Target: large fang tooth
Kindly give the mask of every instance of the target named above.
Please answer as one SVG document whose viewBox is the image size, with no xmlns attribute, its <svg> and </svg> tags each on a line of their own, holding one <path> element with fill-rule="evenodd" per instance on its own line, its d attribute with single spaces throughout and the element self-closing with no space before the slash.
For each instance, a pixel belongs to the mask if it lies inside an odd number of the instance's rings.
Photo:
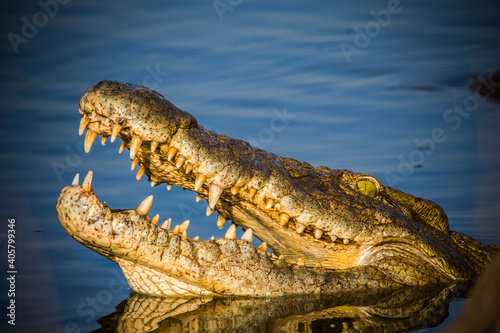
<svg viewBox="0 0 500 333">
<path fill-rule="evenodd" d="M 167 159 L 168 161 L 172 161 L 172 160 L 175 156 L 177 152 L 177 148 L 173 147 L 170 147 L 167 154 Z"/>
<path fill-rule="evenodd" d="M 236 195 L 238 192 L 240 188 L 241 187 L 236 186 L 232 186 L 230 190 L 232 195 Z"/>
<path fill-rule="evenodd" d="M 217 218 L 217 226 L 220 230 L 222 228 L 227 221 L 227 219 L 221 214 L 219 214 Z"/>
<path fill-rule="evenodd" d="M 181 226 L 177 225 L 173 228 L 173 234 L 178 234 L 179 232 L 180 227 Z"/>
<path fill-rule="evenodd" d="M 143 200 L 136 210 L 136 211 L 140 213 L 140 214 L 147 215 L 151 207 L 153 199 L 153 195 L 150 195 Z"/>
<path fill-rule="evenodd" d="M 215 184 L 211 184 L 209 187 L 209 205 L 212 210 L 214 210 L 217 203 L 223 190 L 222 187 L 219 186 Z"/>
<path fill-rule="evenodd" d="M 72 182 L 72 185 L 78 186 L 79 184 L 79 173 L 77 173 L 74 178 Z"/>
<path fill-rule="evenodd" d="M 187 231 L 190 221 L 191 220 L 187 220 L 183 222 L 180 226 L 180 227 L 179 231 L 182 232 Z"/>
<path fill-rule="evenodd" d="M 250 197 L 252 200 L 255 195 L 255 193 L 258 191 L 254 188 L 251 188 L 249 189 Z"/>
<path fill-rule="evenodd" d="M 107 136 L 103 136 L 101 140 L 101 145 L 104 146 L 106 145 L 106 142 L 108 138 Z"/>
<path fill-rule="evenodd" d="M 178 155 L 176 163 L 176 167 L 179 168 L 183 165 L 186 160 L 186 158 L 184 156 L 180 155 Z"/>
<path fill-rule="evenodd" d="M 296 265 L 300 266 L 304 266 L 305 264 L 305 260 L 303 258 L 299 258 L 296 263 Z"/>
<path fill-rule="evenodd" d="M 137 152 L 142 142 L 142 140 L 139 136 L 135 135 L 132 136 L 130 147 L 130 159 L 134 159 Z"/>
<path fill-rule="evenodd" d="M 132 159 L 131 166 L 131 171 L 133 171 L 137 165 L 138 165 L 139 161 L 138 159 L 134 159 L 133 161 Z"/>
<path fill-rule="evenodd" d="M 121 125 L 117 124 L 116 123 L 113 127 L 112 131 L 111 140 L 112 143 L 115 142 L 116 138 L 120 131 L 122 127 Z"/>
<path fill-rule="evenodd" d="M 193 165 L 192 164 L 188 162 L 186 165 L 185 173 L 188 174 L 192 171 L 193 167 Z"/>
<path fill-rule="evenodd" d="M 83 184 L 82 182 L 82 187 L 84 191 L 89 192 L 92 190 L 92 184 L 93 172 L 91 171 L 89 171 L 84 179 Z"/>
<path fill-rule="evenodd" d="M 170 217 L 169 219 L 165 220 L 161 226 L 160 228 L 164 229 L 165 230 L 170 231 L 171 224 L 172 220 Z"/>
<path fill-rule="evenodd" d="M 280 220 L 279 224 L 282 226 L 283 226 L 289 221 L 290 217 L 289 215 L 285 213 L 281 213 L 280 216 Z"/>
<path fill-rule="evenodd" d="M 273 208 L 274 204 L 274 200 L 271 198 L 267 201 L 266 208 L 267 210 L 271 210 L 269 209 Z"/>
<path fill-rule="evenodd" d="M 194 186 L 194 190 L 197 191 L 199 190 L 205 181 L 206 180 L 206 176 L 200 173 L 198 174 L 197 174 Z"/>
<path fill-rule="evenodd" d="M 141 164 L 136 175 L 136 180 L 140 180 L 144 174 L 146 170 L 146 168 L 142 165 Z"/>
<path fill-rule="evenodd" d="M 199 195 L 197 195 L 196 198 L 196 202 L 198 202 L 202 200 L 202 197 Z"/>
<path fill-rule="evenodd" d="M 90 118 L 86 116 L 83 116 L 80 122 L 79 131 L 79 135 L 81 136 L 83 134 L 84 130 L 90 121 Z"/>
<path fill-rule="evenodd" d="M 87 154 L 89 152 L 91 148 L 93 143 L 97 137 L 98 135 L 98 133 L 89 128 L 87 131 L 85 138 L 84 146 L 84 150 Z"/>
<path fill-rule="evenodd" d="M 300 234 L 303 233 L 304 229 L 305 230 L 306 227 L 307 226 L 301 223 L 297 222 L 296 225 L 296 232 Z"/>
<path fill-rule="evenodd" d="M 247 229 L 241 238 L 243 240 L 245 240 L 251 243 L 252 243 L 253 239 L 253 233 L 252 229 L 248 228 L 250 229 Z"/>
<path fill-rule="evenodd" d="M 268 243 L 264 242 L 256 249 L 264 252 L 267 252 L 268 248 L 267 244 Z"/>
<path fill-rule="evenodd" d="M 232 224 L 228 229 L 228 230 L 225 235 L 224 238 L 234 240 L 236 237 L 236 224 Z"/>
<path fill-rule="evenodd" d="M 151 219 L 151 223 L 155 225 L 158 223 L 160 215 L 159 217 L 159 214 L 157 214 Z"/>
<path fill-rule="evenodd" d="M 159 143 L 155 141 L 152 141 L 151 144 L 151 152 L 154 153 L 156 149 L 157 148 Z"/>
<path fill-rule="evenodd" d="M 126 146 L 126 145 L 125 141 L 123 141 L 120 146 L 119 149 L 119 153 L 121 154 Z"/>
<path fill-rule="evenodd" d="M 207 206 L 206 212 L 206 216 L 209 216 L 215 211 L 211 209 L 210 206 Z"/>
<path fill-rule="evenodd" d="M 324 232 L 320 229 L 316 229 L 315 232 L 314 236 L 316 239 L 320 239 L 322 237 L 323 233 Z"/>
</svg>

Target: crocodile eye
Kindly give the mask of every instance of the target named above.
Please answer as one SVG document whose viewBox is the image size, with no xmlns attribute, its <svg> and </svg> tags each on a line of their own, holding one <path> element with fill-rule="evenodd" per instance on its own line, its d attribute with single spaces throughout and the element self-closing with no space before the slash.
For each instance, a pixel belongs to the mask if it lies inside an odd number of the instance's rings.
<svg viewBox="0 0 500 333">
<path fill-rule="evenodd" d="M 356 186 L 360 193 L 361 193 L 370 197 L 375 197 L 378 193 L 378 187 L 372 180 L 366 179 L 362 179 L 356 182 Z"/>
</svg>

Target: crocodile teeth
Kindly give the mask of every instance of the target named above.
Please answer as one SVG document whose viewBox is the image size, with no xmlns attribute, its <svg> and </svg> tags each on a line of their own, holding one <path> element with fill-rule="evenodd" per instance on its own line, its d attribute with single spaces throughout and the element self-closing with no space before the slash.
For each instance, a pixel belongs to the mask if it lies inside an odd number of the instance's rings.
<svg viewBox="0 0 500 333">
<path fill-rule="evenodd" d="M 186 240 L 188 239 L 187 235 L 187 231 L 185 229 L 182 233 L 181 238 L 181 240 Z"/>
<path fill-rule="evenodd" d="M 156 225 L 158 223 L 160 215 L 159 217 L 159 214 L 157 214 L 151 219 L 151 223 Z"/>
<path fill-rule="evenodd" d="M 79 184 L 79 173 L 77 173 L 74 178 L 72 182 L 72 185 L 78 186 Z"/>
<path fill-rule="evenodd" d="M 249 242 L 252 243 L 253 239 L 253 233 L 252 229 L 248 228 L 250 229 L 247 229 L 240 239 L 245 240 Z"/>
<path fill-rule="evenodd" d="M 152 141 L 151 144 L 151 152 L 154 153 L 156 149 L 157 148 L 159 143 L 155 141 Z"/>
<path fill-rule="evenodd" d="M 125 141 L 123 141 L 120 146 L 119 149 L 119 153 L 121 154 L 126 146 L 126 145 Z"/>
<path fill-rule="evenodd" d="M 305 230 L 306 227 L 307 226 L 301 223 L 297 222 L 296 225 L 296 232 L 300 234 L 303 233 L 304 229 Z"/>
<path fill-rule="evenodd" d="M 320 239 L 322 237 L 323 233 L 324 232 L 320 229 L 316 229 L 315 232 L 314 236 L 316 239 Z"/>
<path fill-rule="evenodd" d="M 206 180 L 206 176 L 200 173 L 196 175 L 195 183 L 194 186 L 194 190 L 197 191 L 199 190 L 205 181 Z"/>
<path fill-rule="evenodd" d="M 279 223 L 282 227 L 283 226 L 289 221 L 290 217 L 289 215 L 285 213 L 281 213 L 280 215 L 280 219 Z"/>
<path fill-rule="evenodd" d="M 179 232 L 180 227 L 181 226 L 177 225 L 173 228 L 173 234 L 178 234 Z"/>
<path fill-rule="evenodd" d="M 236 186 L 232 186 L 230 190 L 232 195 L 236 195 L 238 192 L 240 188 L 241 187 Z"/>
<path fill-rule="evenodd" d="M 186 160 L 186 158 L 184 156 L 180 155 L 178 155 L 176 163 L 176 167 L 179 168 L 183 165 Z"/>
<path fill-rule="evenodd" d="M 112 131 L 111 140 L 112 143 L 115 142 L 116 138 L 120 131 L 122 127 L 122 126 L 118 124 L 114 124 Z"/>
<path fill-rule="evenodd" d="M 170 162 L 175 156 L 177 152 L 177 148 L 173 147 L 170 147 L 167 154 L 167 160 Z"/>
<path fill-rule="evenodd" d="M 182 232 L 187 231 L 188 228 L 190 223 L 190 220 L 187 220 L 183 222 L 180 226 L 180 227 L 179 231 Z"/>
<path fill-rule="evenodd" d="M 167 186 L 167 190 L 170 191 L 172 187 L 172 185 L 170 184 L 165 185 Z"/>
<path fill-rule="evenodd" d="M 153 195 L 150 195 L 143 200 L 136 210 L 136 211 L 140 213 L 140 214 L 147 215 L 151 207 L 153 199 Z"/>
<path fill-rule="evenodd" d="M 97 137 L 98 135 L 98 133 L 93 130 L 89 128 L 87 131 L 85 138 L 84 146 L 84 150 L 87 154 L 89 152 L 91 148 L 93 143 Z"/>
<path fill-rule="evenodd" d="M 185 173 L 188 174 L 192 171 L 193 167 L 193 165 L 192 164 L 188 162 L 186 165 Z"/>
<path fill-rule="evenodd" d="M 332 242 L 335 242 L 337 240 L 337 236 L 332 234 L 328 235 L 330 236 Z"/>
<path fill-rule="evenodd" d="M 134 159 L 133 161 L 132 159 L 131 166 L 131 171 L 133 171 L 137 165 L 138 165 L 139 161 L 138 159 Z"/>
<path fill-rule="evenodd" d="M 224 238 L 234 240 L 236 237 L 236 224 L 231 224 L 231 225 L 225 235 Z"/>
<path fill-rule="evenodd" d="M 196 241 L 195 242 L 199 241 L 199 236 L 196 236 L 192 238 L 192 241 Z"/>
<path fill-rule="evenodd" d="M 155 181 L 151 181 L 150 184 L 151 187 L 154 187 L 158 185 L 159 184 Z"/>
<path fill-rule="evenodd" d="M 199 195 L 197 195 L 196 198 L 196 202 L 198 202 L 202 200 L 202 197 Z"/>
<path fill-rule="evenodd" d="M 341 241 L 343 241 L 343 244 L 347 245 L 349 243 L 349 239 L 345 238 Z"/>
<path fill-rule="evenodd" d="M 83 116 L 80 122 L 79 129 L 79 135 L 81 136 L 83 134 L 84 130 L 89 123 L 90 122 L 90 118 L 86 116 Z"/>
<path fill-rule="evenodd" d="M 171 225 L 172 219 L 170 218 L 166 220 L 165 220 L 161 226 L 160 228 L 165 229 L 163 230 L 168 230 L 169 232 Z"/>
<path fill-rule="evenodd" d="M 146 170 L 146 168 L 142 165 L 141 164 L 136 175 L 136 180 L 140 180 L 144 174 Z"/>
<path fill-rule="evenodd" d="M 142 142 L 142 140 L 139 136 L 135 135 L 132 136 L 130 147 L 130 159 L 134 160 L 137 151 L 139 148 Z"/>
<path fill-rule="evenodd" d="M 220 229 L 224 226 L 227 221 L 227 219 L 221 214 L 219 214 L 217 218 L 217 227 Z"/>
<path fill-rule="evenodd" d="M 286 260 L 286 256 L 282 254 L 282 255 L 279 256 L 278 259 L 284 261 Z"/>
<path fill-rule="evenodd" d="M 253 199 L 257 191 L 255 188 L 250 188 L 249 190 L 250 198 Z"/>
<path fill-rule="evenodd" d="M 216 240 L 215 239 L 214 235 L 213 237 L 212 235 L 210 239 L 208 240 L 212 241 Z"/>
<path fill-rule="evenodd" d="M 269 210 L 274 206 L 274 199 L 270 198 L 267 202 L 266 205 L 266 209 Z"/>
<path fill-rule="evenodd" d="M 305 260 L 303 258 L 299 258 L 296 263 L 296 265 L 300 266 L 304 266 L 305 264 Z"/>
<path fill-rule="evenodd" d="M 210 206 L 207 206 L 206 212 L 206 216 L 209 216 L 215 211 L 211 209 Z"/>
<path fill-rule="evenodd" d="M 264 242 L 256 249 L 264 252 L 267 252 L 268 248 L 267 244 L 268 243 Z"/>
<path fill-rule="evenodd" d="M 209 200 L 208 200 L 210 208 L 213 210 L 214 210 L 217 203 L 223 190 L 222 187 L 219 186 L 215 184 L 211 184 L 209 187 Z"/>
<path fill-rule="evenodd" d="M 92 184 L 93 172 L 91 171 L 89 171 L 83 181 L 82 186 L 83 190 L 87 192 L 90 192 L 92 189 Z"/>
<path fill-rule="evenodd" d="M 106 142 L 108 138 L 107 136 L 103 136 L 101 140 L 101 145 L 104 146 L 106 145 Z"/>
</svg>

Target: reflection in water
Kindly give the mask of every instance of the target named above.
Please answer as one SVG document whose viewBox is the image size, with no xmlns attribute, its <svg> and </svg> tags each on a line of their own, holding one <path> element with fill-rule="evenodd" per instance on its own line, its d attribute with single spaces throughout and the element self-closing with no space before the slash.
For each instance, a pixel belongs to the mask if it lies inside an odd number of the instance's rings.
<svg viewBox="0 0 500 333">
<path fill-rule="evenodd" d="M 323 295 L 299 295 L 284 297 L 258 298 L 162 298 L 133 293 L 116 307 L 116 312 L 102 318 L 98 322 L 102 327 L 94 332 L 215 332 L 226 331 L 259 332 L 267 331 L 276 332 L 392 332 L 411 331 L 439 325 L 448 315 L 448 304 L 453 298 L 462 296 L 465 291 L 465 286 L 456 285 L 450 287 L 406 288 L 396 291 L 372 293 L 363 292 Z"/>
</svg>

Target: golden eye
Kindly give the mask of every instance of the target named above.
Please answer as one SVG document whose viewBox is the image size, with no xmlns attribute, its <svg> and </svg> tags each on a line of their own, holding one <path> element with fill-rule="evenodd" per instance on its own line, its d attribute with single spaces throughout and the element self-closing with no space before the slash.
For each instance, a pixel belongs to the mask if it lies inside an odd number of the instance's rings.
<svg viewBox="0 0 500 333">
<path fill-rule="evenodd" d="M 359 192 L 370 197 L 375 197 L 378 193 L 378 187 L 372 180 L 366 179 L 362 179 L 356 182 L 357 189 L 360 191 Z"/>
</svg>

